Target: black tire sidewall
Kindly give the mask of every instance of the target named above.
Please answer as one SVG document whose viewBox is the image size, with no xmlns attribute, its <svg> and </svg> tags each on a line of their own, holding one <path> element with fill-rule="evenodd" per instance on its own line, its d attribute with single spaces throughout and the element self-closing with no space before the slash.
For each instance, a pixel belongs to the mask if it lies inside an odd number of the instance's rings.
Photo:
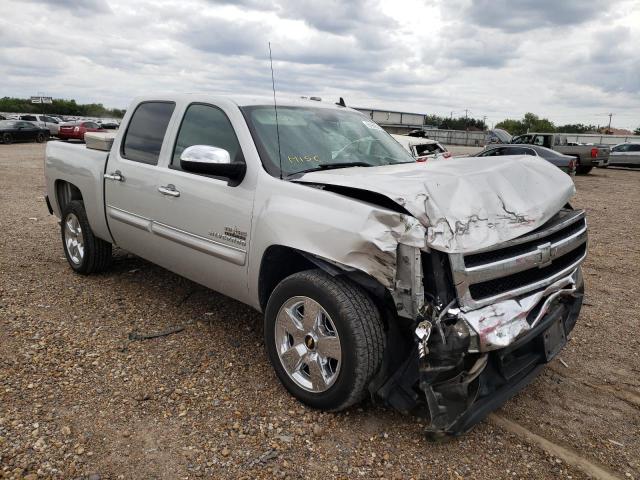
<svg viewBox="0 0 640 480">
<path fill-rule="evenodd" d="M 36 138 L 36 142 L 39 143 L 44 143 L 46 139 L 46 137 L 44 133 L 41 132 L 37 134 Z"/>
<path fill-rule="evenodd" d="M 13 143 L 13 138 L 11 134 L 9 133 L 4 133 L 2 136 L 2 140 L 4 144 L 9 144 Z"/>
<path fill-rule="evenodd" d="M 358 362 L 355 345 L 354 333 L 344 312 L 341 311 L 341 306 L 331 294 L 321 287 L 294 275 L 282 281 L 276 288 L 269 299 L 265 313 L 264 322 L 264 332 L 266 349 L 277 376 L 290 392 L 304 403 L 314 408 L 325 410 L 331 410 L 338 409 L 351 395 Z M 309 392 L 297 385 L 289 376 L 282 365 L 277 352 L 275 338 L 275 320 L 282 305 L 290 298 L 297 296 L 306 296 L 318 302 L 330 316 L 339 336 L 341 345 L 341 364 L 337 379 L 329 389 L 320 393 Z"/>
</svg>

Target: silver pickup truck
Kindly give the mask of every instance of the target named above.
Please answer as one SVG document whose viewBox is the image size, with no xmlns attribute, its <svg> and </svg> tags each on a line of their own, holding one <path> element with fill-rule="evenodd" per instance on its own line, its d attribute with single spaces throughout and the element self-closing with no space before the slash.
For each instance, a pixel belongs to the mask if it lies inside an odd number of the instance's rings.
<svg viewBox="0 0 640 480">
<path fill-rule="evenodd" d="M 428 419 L 427 432 L 433 436 L 462 434 L 530 382 L 564 345 L 581 309 L 583 290 L 581 264 L 586 256 L 587 232 L 585 214 L 568 203 L 575 191 L 571 178 L 546 161 L 530 156 L 459 159 L 455 162 L 419 163 L 373 121 L 343 105 L 307 100 L 283 102 L 276 107 L 266 99 L 242 100 L 201 95 L 175 95 L 135 99 L 110 146 L 107 134 L 88 135 L 87 146 L 50 141 L 46 150 L 45 171 L 49 211 L 59 217 L 64 251 L 71 268 L 82 275 L 108 268 L 113 244 L 263 312 L 265 348 L 278 377 L 291 394 L 311 407 L 333 411 L 344 409 L 365 398 Z"/>
<path fill-rule="evenodd" d="M 511 138 L 511 143 L 516 144 L 530 144 L 545 147 L 556 151 L 562 154 L 576 158 L 576 172 L 579 174 L 588 174 L 594 167 L 604 167 L 608 166 L 609 162 L 610 147 L 606 145 L 581 145 L 568 142 L 567 135 L 563 134 L 549 133 L 529 133 Z"/>
</svg>

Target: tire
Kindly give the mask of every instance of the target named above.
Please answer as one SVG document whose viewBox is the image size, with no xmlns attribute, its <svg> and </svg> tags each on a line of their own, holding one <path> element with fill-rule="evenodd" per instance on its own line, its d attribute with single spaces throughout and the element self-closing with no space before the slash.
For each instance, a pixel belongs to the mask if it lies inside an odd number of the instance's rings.
<svg viewBox="0 0 640 480">
<path fill-rule="evenodd" d="M 9 144 L 13 143 L 13 136 L 9 133 L 4 133 L 2 136 L 2 142 L 5 144 Z"/>
<path fill-rule="evenodd" d="M 78 273 L 85 275 L 102 272 L 110 266 L 112 258 L 112 244 L 96 237 L 95 237 L 88 222 L 83 202 L 76 200 L 72 200 L 62 210 L 61 237 L 65 256 L 72 269 Z"/>
<path fill-rule="evenodd" d="M 46 140 L 46 136 L 43 132 L 39 132 L 36 137 L 36 142 L 39 143 L 44 143 Z"/>
<path fill-rule="evenodd" d="M 380 367 L 384 348 L 384 333 L 379 311 L 367 293 L 358 286 L 345 279 L 333 277 L 321 270 L 308 270 L 291 275 L 278 284 L 268 300 L 264 322 L 265 347 L 276 374 L 287 390 L 300 401 L 316 409 L 335 411 L 342 410 L 360 401 L 366 396 L 369 383 Z M 319 308 L 317 327 L 311 331 L 304 327 L 304 313 L 308 300 L 310 307 L 314 301 Z M 291 310 L 296 318 L 301 319 L 299 324 L 288 323 L 293 335 L 287 329 L 283 335 L 282 319 L 289 319 L 284 310 L 297 302 L 303 302 L 302 308 Z M 322 365 L 323 354 L 326 361 L 320 371 L 322 380 L 314 382 L 310 366 Z M 290 361 L 288 371 L 284 365 L 290 350 L 298 363 Z M 300 365 L 297 369 L 291 368 L 291 364 Z M 297 325 L 302 325 L 302 329 L 296 330 Z M 330 355 L 339 356 L 339 361 Z"/>
<path fill-rule="evenodd" d="M 593 168 L 593 166 L 577 166 L 576 171 L 577 174 L 581 175 L 585 175 L 589 173 L 590 173 Z"/>
</svg>

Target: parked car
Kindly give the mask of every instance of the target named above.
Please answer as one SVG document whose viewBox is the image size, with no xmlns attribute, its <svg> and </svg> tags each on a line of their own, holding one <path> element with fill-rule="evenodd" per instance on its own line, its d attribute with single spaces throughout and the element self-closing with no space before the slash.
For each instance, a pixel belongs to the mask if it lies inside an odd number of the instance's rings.
<svg viewBox="0 0 640 480">
<path fill-rule="evenodd" d="M 640 167 L 640 143 L 624 143 L 614 146 L 611 150 L 609 161 L 609 165 L 633 167 Z"/>
<path fill-rule="evenodd" d="M 417 162 L 423 162 L 429 159 L 433 159 L 437 157 L 447 158 L 451 157 L 451 154 L 443 145 L 436 141 L 430 139 L 405 135 L 398 135 L 392 134 L 391 136 L 410 153 L 415 158 Z"/>
<path fill-rule="evenodd" d="M 6 118 L 2 115 L 0 113 L 0 120 L 6 120 Z"/>
<path fill-rule="evenodd" d="M 107 131 L 99 126 L 96 122 L 88 121 L 80 121 L 78 122 L 71 122 L 61 125 L 59 130 L 58 137 L 63 140 L 77 140 L 84 141 L 84 135 L 88 132 L 102 132 Z"/>
<path fill-rule="evenodd" d="M 0 140 L 5 144 L 10 144 L 14 142 L 18 142 L 35 141 L 39 143 L 45 142 L 50 135 L 49 130 L 44 128 L 39 127 L 30 122 L 17 120 L 0 120 Z"/>
<path fill-rule="evenodd" d="M 528 144 L 546 147 L 563 154 L 575 157 L 577 162 L 576 168 L 577 174 L 587 174 L 596 166 L 604 166 L 608 165 L 610 147 L 603 145 L 594 146 L 584 145 L 569 145 L 566 135 L 551 133 L 529 133 L 514 137 L 511 141 L 512 144 Z"/>
<path fill-rule="evenodd" d="M 526 155 L 514 163 L 511 158 L 469 158 L 420 164 L 378 125 L 356 110 L 330 103 L 302 100 L 279 101 L 276 113 L 271 99 L 252 100 L 191 94 L 142 97 L 132 102 L 116 135 L 88 132 L 89 145 L 49 142 L 45 158 L 46 203 L 60 221 L 62 247 L 71 269 L 84 275 L 108 268 L 113 244 L 264 312 L 264 345 L 277 376 L 292 395 L 314 408 L 332 411 L 343 410 L 366 397 L 399 410 L 419 414 L 433 437 L 463 433 L 525 386 L 560 352 L 577 320 L 584 294 L 581 265 L 586 256 L 587 228 L 584 210 L 575 210 L 567 203 L 576 191 L 572 180 L 551 164 Z"/>
<path fill-rule="evenodd" d="M 18 116 L 20 120 L 27 121 L 39 127 L 49 129 L 50 135 L 55 136 L 58 134 L 59 128 L 59 122 L 51 116 L 46 115 L 32 114 Z"/>
<path fill-rule="evenodd" d="M 576 158 L 574 157 L 562 154 L 553 150 L 535 145 L 508 145 L 502 145 L 488 146 L 483 150 L 473 156 L 480 157 L 518 155 L 527 155 L 540 157 L 548 161 L 569 175 L 575 175 L 576 171 Z"/>
<path fill-rule="evenodd" d="M 116 129 L 120 126 L 119 125 L 116 121 L 112 120 L 99 120 L 97 123 L 102 127 L 100 128 L 109 129 Z"/>
</svg>

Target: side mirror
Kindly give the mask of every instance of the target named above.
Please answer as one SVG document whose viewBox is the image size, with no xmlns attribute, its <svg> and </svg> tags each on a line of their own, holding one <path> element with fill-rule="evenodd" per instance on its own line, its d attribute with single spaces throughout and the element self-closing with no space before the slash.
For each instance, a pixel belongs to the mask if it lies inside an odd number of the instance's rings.
<svg viewBox="0 0 640 480">
<path fill-rule="evenodd" d="M 193 145 L 185 149 L 180 156 L 180 165 L 183 170 L 195 173 L 205 174 L 223 177 L 233 180 L 236 185 L 242 180 L 246 171 L 246 166 L 244 162 L 232 162 L 228 151 L 217 147 L 206 145 Z"/>
</svg>

